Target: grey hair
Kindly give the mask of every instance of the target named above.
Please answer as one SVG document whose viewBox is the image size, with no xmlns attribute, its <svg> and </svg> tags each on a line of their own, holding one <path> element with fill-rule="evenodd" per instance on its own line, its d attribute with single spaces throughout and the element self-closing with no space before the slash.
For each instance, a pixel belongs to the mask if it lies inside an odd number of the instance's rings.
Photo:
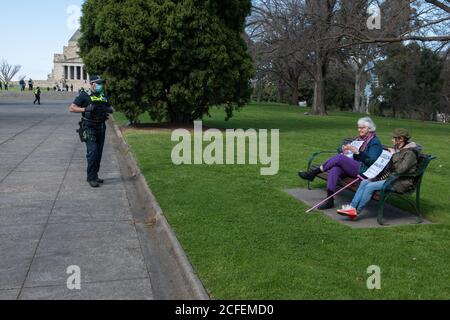
<svg viewBox="0 0 450 320">
<path fill-rule="evenodd" d="M 365 126 L 369 128 L 370 132 L 375 132 L 377 129 L 377 127 L 373 120 L 369 117 L 364 117 L 366 118 L 361 118 L 358 122 L 358 126 Z"/>
</svg>

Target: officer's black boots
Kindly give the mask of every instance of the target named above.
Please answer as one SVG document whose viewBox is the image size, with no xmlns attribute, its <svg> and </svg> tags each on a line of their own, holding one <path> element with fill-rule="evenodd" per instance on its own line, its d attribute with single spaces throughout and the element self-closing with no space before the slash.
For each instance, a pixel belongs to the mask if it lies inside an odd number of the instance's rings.
<svg viewBox="0 0 450 320">
<path fill-rule="evenodd" d="M 91 187 L 94 188 L 99 188 L 100 186 L 99 182 L 95 181 L 90 181 L 88 182 Z"/>
<path fill-rule="evenodd" d="M 93 188 L 98 188 L 102 185 L 100 184 L 104 184 L 104 180 L 99 178 L 97 180 L 93 181 L 88 181 L 89 185 Z"/>
</svg>

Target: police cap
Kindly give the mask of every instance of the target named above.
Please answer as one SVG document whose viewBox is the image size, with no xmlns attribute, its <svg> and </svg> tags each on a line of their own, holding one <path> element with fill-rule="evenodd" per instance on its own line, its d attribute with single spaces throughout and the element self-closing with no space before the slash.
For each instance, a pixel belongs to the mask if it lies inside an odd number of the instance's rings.
<svg viewBox="0 0 450 320">
<path fill-rule="evenodd" d="M 102 79 L 100 76 L 96 75 L 91 75 L 89 79 L 90 84 L 96 83 L 98 84 L 102 84 L 106 83 L 106 80 Z"/>
</svg>

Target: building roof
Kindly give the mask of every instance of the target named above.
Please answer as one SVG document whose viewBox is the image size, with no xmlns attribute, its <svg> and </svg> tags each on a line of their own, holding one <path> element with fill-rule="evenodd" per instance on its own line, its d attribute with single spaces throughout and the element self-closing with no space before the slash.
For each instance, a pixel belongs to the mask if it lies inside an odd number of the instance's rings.
<svg viewBox="0 0 450 320">
<path fill-rule="evenodd" d="M 73 34 L 74 35 L 70 38 L 69 42 L 78 42 L 79 38 L 80 40 L 81 34 L 81 33 L 79 29 Z"/>
</svg>

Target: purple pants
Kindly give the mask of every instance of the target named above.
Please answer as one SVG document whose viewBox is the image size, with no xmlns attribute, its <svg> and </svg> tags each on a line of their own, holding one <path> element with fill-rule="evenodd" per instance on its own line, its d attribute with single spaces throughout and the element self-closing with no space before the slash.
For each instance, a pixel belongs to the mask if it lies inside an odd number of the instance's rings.
<svg viewBox="0 0 450 320">
<path fill-rule="evenodd" d="M 323 166 L 325 172 L 328 172 L 328 177 L 327 186 L 329 191 L 336 192 L 337 190 L 337 183 L 340 178 L 349 177 L 356 179 L 359 173 L 361 163 L 344 155 L 340 154 L 332 158 L 327 161 Z"/>
</svg>

